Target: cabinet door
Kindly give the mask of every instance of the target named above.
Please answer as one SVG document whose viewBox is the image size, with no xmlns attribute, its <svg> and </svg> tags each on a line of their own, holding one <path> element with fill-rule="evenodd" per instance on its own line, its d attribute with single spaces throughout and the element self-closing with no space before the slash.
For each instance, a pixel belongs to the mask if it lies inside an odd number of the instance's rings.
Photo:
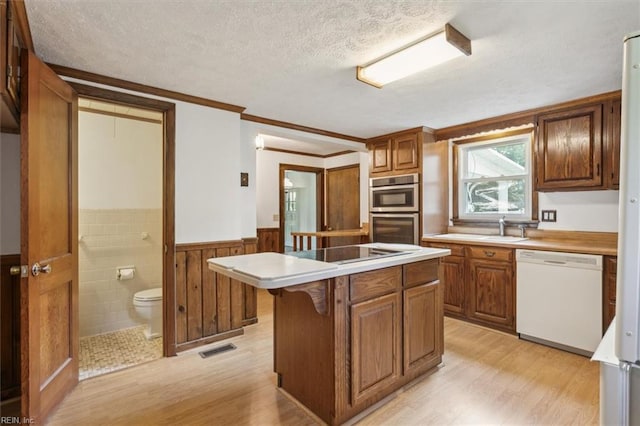
<svg viewBox="0 0 640 426">
<path fill-rule="evenodd" d="M 400 292 L 391 294 L 366 301 L 351 306 L 351 388 L 352 404 L 355 405 L 371 396 L 382 392 L 396 381 L 401 374 L 401 299 Z"/>
<path fill-rule="evenodd" d="M 398 137 L 393 140 L 393 170 L 401 170 L 414 169 L 418 167 L 418 139 L 416 134 L 412 134 Z"/>
<path fill-rule="evenodd" d="M 615 99 L 612 104 L 611 114 L 609 124 L 610 127 L 609 132 L 610 142 L 607 148 L 607 152 L 609 159 L 608 163 L 610 168 L 609 173 L 609 183 L 608 187 L 611 189 L 619 189 L 620 167 L 620 148 L 621 126 L 621 99 Z"/>
<path fill-rule="evenodd" d="M 392 171 L 391 139 L 381 141 L 373 142 L 369 145 L 370 157 L 370 172 L 373 173 Z"/>
<path fill-rule="evenodd" d="M 602 115 L 603 104 L 598 104 L 561 112 L 545 114 L 538 117 L 537 138 L 537 166 L 536 189 L 542 191 L 554 190 L 589 189 L 596 189 L 603 186 L 602 169 L 603 134 Z"/>
<path fill-rule="evenodd" d="M 603 326 L 602 330 L 604 335 L 612 320 L 615 315 L 616 303 L 617 266 L 617 257 L 608 256 L 604 258 L 603 285 Z"/>
<path fill-rule="evenodd" d="M 444 299 L 444 312 L 456 316 L 463 317 L 465 314 L 465 262 L 463 257 L 453 256 L 443 257 L 441 262 L 442 268 L 442 275 Z"/>
<path fill-rule="evenodd" d="M 440 284 L 438 280 L 403 291 L 404 316 L 403 320 L 404 330 L 404 359 L 403 366 L 405 375 L 418 374 L 440 363 L 442 352 L 442 343 L 440 337 L 443 333 L 442 326 L 442 305 L 440 293 Z"/>
<path fill-rule="evenodd" d="M 468 314 L 469 318 L 496 326 L 509 331 L 515 331 L 515 317 L 513 267 L 511 263 L 471 259 L 469 263 L 469 307 Z"/>
</svg>

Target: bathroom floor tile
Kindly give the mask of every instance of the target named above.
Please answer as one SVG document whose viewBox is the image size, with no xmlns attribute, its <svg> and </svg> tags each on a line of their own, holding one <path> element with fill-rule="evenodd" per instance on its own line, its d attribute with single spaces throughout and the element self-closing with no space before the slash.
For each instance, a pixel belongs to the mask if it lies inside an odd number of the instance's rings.
<svg viewBox="0 0 640 426">
<path fill-rule="evenodd" d="M 129 367 L 137 364 L 157 359 L 162 357 L 162 338 L 147 340 L 144 335 L 145 326 L 139 326 L 108 333 L 80 338 L 79 357 L 79 379 L 81 380 Z"/>
</svg>

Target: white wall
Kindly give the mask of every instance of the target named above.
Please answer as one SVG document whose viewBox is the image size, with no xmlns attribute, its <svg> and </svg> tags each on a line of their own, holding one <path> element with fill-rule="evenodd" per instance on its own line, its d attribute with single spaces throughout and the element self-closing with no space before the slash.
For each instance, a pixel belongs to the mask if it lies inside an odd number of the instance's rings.
<svg viewBox="0 0 640 426">
<path fill-rule="evenodd" d="M 557 222 L 540 222 L 538 229 L 582 231 L 605 232 L 618 232 L 618 197 L 619 191 L 608 190 L 606 191 L 591 191 L 557 192 L 539 193 L 539 210 L 557 210 Z M 542 217 L 541 212 L 538 219 Z"/>
<path fill-rule="evenodd" d="M 78 124 L 79 136 L 79 205 L 81 209 L 145 209 L 162 207 L 163 129 L 162 124 L 115 117 L 102 114 L 80 111 Z"/>
<path fill-rule="evenodd" d="M 20 135 L 1 133 L 0 138 L 0 243 L 0 254 L 20 254 Z"/>
<path fill-rule="evenodd" d="M 254 193 L 246 187 L 240 187 L 240 172 L 251 172 L 254 168 L 253 150 L 246 145 L 251 142 L 244 139 L 241 129 L 240 114 L 160 97 L 74 79 L 67 79 L 115 91 L 137 95 L 142 97 L 159 99 L 176 104 L 175 217 L 176 222 L 175 231 L 176 243 L 182 243 L 229 240 L 255 236 L 255 203 Z"/>
</svg>

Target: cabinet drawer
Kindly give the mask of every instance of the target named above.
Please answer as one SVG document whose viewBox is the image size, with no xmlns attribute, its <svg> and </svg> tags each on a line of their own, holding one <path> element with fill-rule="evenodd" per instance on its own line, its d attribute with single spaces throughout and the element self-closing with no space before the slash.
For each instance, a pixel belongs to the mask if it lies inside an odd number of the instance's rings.
<svg viewBox="0 0 640 426">
<path fill-rule="evenodd" d="M 440 248 L 448 249 L 451 250 L 451 255 L 454 256 L 459 256 L 464 257 L 464 246 L 452 244 L 440 243 L 428 243 L 429 247 Z"/>
<path fill-rule="evenodd" d="M 350 300 L 354 302 L 363 300 L 381 295 L 395 291 L 400 288 L 402 280 L 402 266 L 393 267 L 350 275 Z"/>
<path fill-rule="evenodd" d="M 404 286 L 407 288 L 420 284 L 426 283 L 438 280 L 438 267 L 439 263 L 437 259 L 433 259 L 424 261 L 403 265 L 404 279 Z"/>
<path fill-rule="evenodd" d="M 500 248 L 494 247 L 479 247 L 469 246 L 469 257 L 477 259 L 488 259 L 500 261 L 512 261 L 513 257 L 513 249 Z"/>
</svg>

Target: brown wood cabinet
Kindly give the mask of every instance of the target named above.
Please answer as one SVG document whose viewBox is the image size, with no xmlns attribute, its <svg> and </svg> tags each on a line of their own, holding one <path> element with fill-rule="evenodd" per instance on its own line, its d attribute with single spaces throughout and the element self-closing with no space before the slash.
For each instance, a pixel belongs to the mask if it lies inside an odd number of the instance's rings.
<svg viewBox="0 0 640 426">
<path fill-rule="evenodd" d="M 450 316 L 464 318 L 466 315 L 466 283 L 464 247 L 457 245 L 440 244 L 432 243 L 430 247 L 438 247 L 450 249 L 452 254 L 441 259 L 442 276 L 441 280 L 443 288 L 444 302 L 444 312 Z"/>
<path fill-rule="evenodd" d="M 274 323 L 274 364 L 280 386 L 328 424 L 340 424 L 441 363 L 443 350 L 442 292 L 438 277 L 439 261 L 435 259 L 299 285 L 272 291 L 275 296 Z"/>
<path fill-rule="evenodd" d="M 422 132 L 412 131 L 382 137 L 379 139 L 375 139 L 367 143 L 370 155 L 370 174 L 374 176 L 383 175 L 389 175 L 411 173 L 420 171 L 421 161 L 421 154 Z"/>
<path fill-rule="evenodd" d="M 558 191 L 618 189 L 619 185 L 620 153 L 621 101 L 619 93 L 599 98 L 599 100 L 547 112 L 537 116 L 536 141 L 536 151 L 535 186 L 537 191 Z"/>
<path fill-rule="evenodd" d="M 402 324 L 401 319 L 402 311 L 400 294 L 396 292 L 390 294 L 351 305 L 351 350 L 353 363 L 351 368 L 352 400 L 353 404 L 358 404 L 393 384 L 401 374 L 401 339 L 400 332 Z"/>
<path fill-rule="evenodd" d="M 607 256 L 604 258 L 603 281 L 603 334 L 605 333 L 615 315 L 616 305 L 617 266 L 617 257 L 611 256 Z"/>
<path fill-rule="evenodd" d="M 619 189 L 620 171 L 620 149 L 621 127 L 621 100 L 619 97 L 612 100 L 608 109 L 607 124 L 608 122 L 608 141 L 606 152 L 608 171 L 607 176 L 607 188 L 612 189 Z"/>
<path fill-rule="evenodd" d="M 0 59 L 0 96 L 2 104 L 0 116 L 0 124 L 3 131 L 18 132 L 19 128 L 20 106 L 20 52 L 26 46 L 24 37 L 20 30 L 20 26 L 16 23 L 16 6 L 15 2 L 0 0 L 0 20 L 1 24 L 0 39 L 1 50 Z"/>
<path fill-rule="evenodd" d="M 515 293 L 514 250 L 500 247 L 484 246 L 468 246 L 457 244 L 435 243 L 428 243 L 429 247 L 449 248 L 453 254 L 442 259 L 441 284 L 443 288 L 444 300 L 444 313 L 449 316 L 469 321 L 515 334 Z"/>
<path fill-rule="evenodd" d="M 467 314 L 469 318 L 481 323 L 504 329 L 511 332 L 515 331 L 515 296 L 514 269 L 512 259 L 506 261 L 505 257 L 511 257 L 513 249 L 505 249 L 489 247 L 478 248 L 474 247 L 470 249 L 468 289 L 469 287 Z"/>
<path fill-rule="evenodd" d="M 537 163 L 536 190 L 540 191 L 553 190 L 597 189 L 603 187 L 603 133 L 603 103 L 578 107 L 567 110 L 538 115 L 536 141 Z"/>
<path fill-rule="evenodd" d="M 391 139 L 386 139 L 377 141 L 369 143 L 370 165 L 370 173 L 375 173 L 388 172 L 392 170 L 392 143 Z"/>
</svg>

